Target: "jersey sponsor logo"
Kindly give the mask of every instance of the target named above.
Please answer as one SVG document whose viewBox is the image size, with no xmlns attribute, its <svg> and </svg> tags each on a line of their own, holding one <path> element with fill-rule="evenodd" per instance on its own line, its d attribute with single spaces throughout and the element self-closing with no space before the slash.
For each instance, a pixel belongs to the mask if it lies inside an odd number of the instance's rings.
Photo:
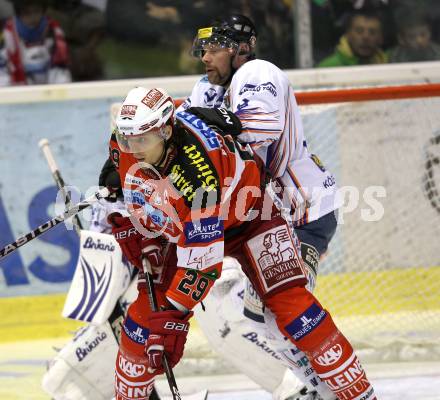
<svg viewBox="0 0 440 400">
<path fill-rule="evenodd" d="M 241 111 L 247 108 L 249 104 L 249 99 L 243 99 L 241 103 L 237 105 L 237 111 Z"/>
<path fill-rule="evenodd" d="M 267 91 L 273 95 L 275 97 L 277 97 L 277 93 L 275 85 L 272 82 L 268 81 L 269 82 L 262 83 L 258 85 L 249 84 L 245 84 L 239 91 L 239 95 L 241 95 L 247 92 L 258 92 Z"/>
<path fill-rule="evenodd" d="M 190 125 L 191 129 L 195 131 L 205 144 L 210 150 L 214 150 L 220 148 L 220 144 L 217 137 L 216 133 L 203 121 L 196 116 L 185 111 L 182 111 L 177 114 L 176 118 L 181 121 L 187 123 L 184 125 Z"/>
<path fill-rule="evenodd" d="M 224 254 L 224 242 L 217 242 L 207 247 L 189 247 L 183 248 L 177 245 L 177 251 L 178 263 L 177 263 L 179 267 L 195 269 L 196 270 L 203 270 L 210 267 L 214 265 L 222 262 Z"/>
<path fill-rule="evenodd" d="M 145 382 L 133 382 L 130 384 L 123 376 L 119 376 L 119 372 L 116 372 L 115 381 L 116 399 L 129 399 L 144 400 L 148 400 L 153 390 L 154 380 L 150 380 Z"/>
<path fill-rule="evenodd" d="M 217 91 L 214 88 L 210 87 L 204 94 L 204 102 L 206 107 L 213 107 L 214 105 L 214 101 L 217 95 Z"/>
<path fill-rule="evenodd" d="M 168 177 L 173 183 L 176 188 L 187 202 L 191 203 L 194 199 L 197 193 L 200 195 L 206 192 L 217 192 L 219 185 L 217 175 L 213 167 L 210 166 L 205 158 L 201 156 L 201 152 L 199 152 L 194 144 L 189 146 L 184 146 L 184 154 L 187 159 L 183 159 L 181 164 L 177 163 L 172 166 L 170 173 Z M 213 199 L 209 196 L 204 200 L 209 201 Z M 217 201 L 219 196 L 215 195 L 215 201 Z M 198 190 L 200 187 L 203 191 Z"/>
<path fill-rule="evenodd" d="M 363 395 L 365 399 L 373 398 L 372 393 L 372 389 L 370 383 L 366 377 L 366 375 L 357 357 L 353 353 L 352 356 L 343 364 L 345 367 L 342 371 L 341 368 L 337 368 L 334 375 L 328 376 L 324 379 L 326 383 L 334 393 L 335 393 L 341 398 L 362 398 Z"/>
<path fill-rule="evenodd" d="M 111 243 L 110 244 L 102 242 L 100 241 L 102 240 L 98 239 L 95 242 L 92 237 L 88 236 L 83 245 L 83 248 L 86 249 L 102 250 L 105 251 L 112 252 L 115 250 L 115 246 Z"/>
<path fill-rule="evenodd" d="M 224 229 L 223 224 L 223 220 L 221 220 L 217 217 L 211 217 L 207 218 L 201 219 L 199 221 L 187 222 L 184 226 L 185 244 L 196 243 L 205 243 L 210 242 L 223 237 L 223 233 Z"/>
<path fill-rule="evenodd" d="M 79 362 L 83 361 L 99 344 L 107 338 L 107 334 L 104 332 L 100 332 L 98 331 L 94 339 L 89 341 L 85 341 L 83 346 L 78 346 L 75 351 L 75 353 Z"/>
<path fill-rule="evenodd" d="M 183 169 L 181 165 L 175 164 L 172 168 L 169 177 L 175 186 L 180 192 L 184 197 L 184 198 L 190 202 L 192 201 L 196 193 L 196 189 L 190 179 L 185 176 L 185 169 Z"/>
<path fill-rule="evenodd" d="M 181 105 L 180 107 L 184 110 L 186 110 L 191 107 L 191 99 L 189 98 L 187 98 Z"/>
<path fill-rule="evenodd" d="M 257 267 L 257 271 L 260 275 L 262 284 L 267 292 L 288 282 L 300 279 L 305 279 L 305 273 L 291 236 L 286 225 L 282 225 L 263 233 L 248 241 L 248 245 L 253 259 Z"/>
<path fill-rule="evenodd" d="M 301 254 L 303 259 L 307 266 L 311 268 L 314 274 L 316 275 L 317 273 L 319 262 L 319 254 L 316 248 L 308 243 L 302 242 L 300 246 L 301 246 Z"/>
<path fill-rule="evenodd" d="M 123 325 L 123 329 L 126 335 L 133 341 L 139 344 L 145 344 L 146 339 L 147 339 L 149 334 L 149 330 L 146 328 L 140 326 L 127 315 L 126 320 L 125 320 Z"/>
<path fill-rule="evenodd" d="M 322 366 L 329 366 L 338 362 L 342 356 L 342 347 L 340 344 L 336 344 L 322 354 L 315 358 L 315 362 Z"/>
<path fill-rule="evenodd" d="M 212 170 L 208 163 L 206 162 L 204 157 L 202 157 L 202 153 L 197 149 L 196 145 L 192 144 L 193 145 L 185 145 L 183 148 L 184 152 L 189 160 L 189 165 L 194 165 L 197 171 L 197 177 L 200 181 L 203 188 L 208 192 L 217 190 L 219 184 L 214 172 Z"/>
<path fill-rule="evenodd" d="M 124 202 L 127 204 L 136 204 L 142 206 L 146 205 L 145 204 L 145 199 L 143 194 L 137 191 L 136 191 L 129 189 L 123 189 Z"/>
<path fill-rule="evenodd" d="M 146 372 L 146 368 L 144 365 L 140 364 L 136 364 L 129 361 L 120 355 L 119 354 L 118 364 L 120 369 L 128 376 L 132 378 L 136 378 L 141 376 Z"/>
<path fill-rule="evenodd" d="M 285 328 L 288 333 L 292 336 L 294 340 L 299 340 L 311 332 L 323 321 L 327 314 L 328 313 L 315 303 L 313 303 L 305 312 L 295 319 L 289 324 Z"/>
<path fill-rule="evenodd" d="M 335 185 L 336 183 L 336 181 L 333 175 L 330 175 L 325 179 L 323 183 L 322 183 L 324 188 L 327 189 Z"/>
<path fill-rule="evenodd" d="M 172 224 L 172 219 L 168 216 L 166 216 L 164 212 L 156 208 L 155 208 L 149 204 L 145 204 L 144 209 L 146 215 L 151 221 L 154 225 L 161 227 L 163 227 L 169 224 Z"/>
</svg>

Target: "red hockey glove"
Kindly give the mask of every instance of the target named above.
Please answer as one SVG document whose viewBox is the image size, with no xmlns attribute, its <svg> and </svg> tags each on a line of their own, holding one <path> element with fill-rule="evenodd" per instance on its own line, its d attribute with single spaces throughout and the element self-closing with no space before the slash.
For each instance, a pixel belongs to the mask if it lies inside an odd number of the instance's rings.
<svg viewBox="0 0 440 400">
<path fill-rule="evenodd" d="M 174 367 L 180 360 L 183 354 L 189 328 L 189 323 L 188 321 L 194 312 L 185 313 L 178 310 L 165 310 L 151 313 L 148 319 L 149 327 L 149 335 L 144 348 L 149 360 L 149 373 L 155 372 L 162 373 L 164 372 L 162 361 L 163 353 L 166 354 L 170 367 Z"/>
<path fill-rule="evenodd" d="M 161 251 L 161 245 L 158 238 L 145 238 L 137 231 L 128 217 L 123 217 L 118 213 L 113 213 L 108 216 L 108 221 L 112 226 L 112 232 L 122 251 L 126 258 L 134 265 L 142 270 L 141 254 L 144 254 L 154 269 L 162 266 L 163 262 Z"/>
</svg>

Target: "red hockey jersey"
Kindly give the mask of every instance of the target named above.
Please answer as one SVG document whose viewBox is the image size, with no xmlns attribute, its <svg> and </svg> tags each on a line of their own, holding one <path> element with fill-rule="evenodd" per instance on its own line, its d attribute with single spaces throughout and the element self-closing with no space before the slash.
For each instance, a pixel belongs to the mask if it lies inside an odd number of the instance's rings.
<svg viewBox="0 0 440 400">
<path fill-rule="evenodd" d="M 197 117 L 185 111 L 177 114 L 176 123 L 173 133 L 177 147 L 161 172 L 151 168 L 142 168 L 132 154 L 122 152 L 113 135 L 110 144 L 110 155 L 119 172 L 123 189 L 124 201 L 128 209 L 138 222 L 137 227 L 145 236 L 160 235 L 176 246 L 175 257 L 168 258 L 168 262 L 175 263 L 176 270 L 166 290 L 166 296 L 176 307 L 190 309 L 205 297 L 216 278 L 220 275 L 224 254 L 224 242 L 225 234 L 239 227 L 253 216 L 252 210 L 260 203 L 260 171 L 251 154 L 234 141 L 231 136 L 219 134 Z"/>
</svg>

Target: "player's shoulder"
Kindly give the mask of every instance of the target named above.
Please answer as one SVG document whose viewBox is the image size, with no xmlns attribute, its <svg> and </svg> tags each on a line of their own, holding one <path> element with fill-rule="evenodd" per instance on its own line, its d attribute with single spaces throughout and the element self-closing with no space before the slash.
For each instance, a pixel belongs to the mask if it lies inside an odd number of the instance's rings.
<svg viewBox="0 0 440 400">
<path fill-rule="evenodd" d="M 175 158 L 170 165 L 170 172 L 169 177 L 177 190 L 181 192 L 184 201 L 187 206 L 191 207 L 200 187 L 206 192 L 214 192 L 216 195 L 201 200 L 197 200 L 196 204 L 206 207 L 208 205 L 220 203 L 220 184 L 221 180 L 216 166 L 218 157 L 214 157 L 215 150 L 220 149 L 220 144 L 216 134 L 213 130 L 196 117 L 185 111 L 177 113 L 176 120 L 180 122 L 178 146 L 178 150 Z"/>
<path fill-rule="evenodd" d="M 255 76 L 274 75 L 278 75 L 282 76 L 286 74 L 279 68 L 274 64 L 268 61 L 260 59 L 256 59 L 249 61 L 242 65 L 237 71 L 234 76 Z"/>
<path fill-rule="evenodd" d="M 238 89 L 237 94 L 247 90 L 258 91 L 260 87 L 271 88 L 276 91 L 276 88 L 288 84 L 288 79 L 285 73 L 274 64 L 264 60 L 256 59 L 247 62 L 238 69 L 233 78 L 231 84 L 231 88 L 235 88 Z"/>
<path fill-rule="evenodd" d="M 186 134 L 184 137 L 192 137 L 209 152 L 211 151 L 220 149 L 221 145 L 217 133 L 202 120 L 196 116 L 186 111 L 179 111 L 176 116 L 176 120 L 181 126 L 185 128 Z"/>
<path fill-rule="evenodd" d="M 208 76 L 205 74 L 196 82 L 195 87 L 204 87 L 202 88 L 208 87 L 212 87 L 216 88 L 217 86 L 210 83 L 208 79 Z"/>
</svg>

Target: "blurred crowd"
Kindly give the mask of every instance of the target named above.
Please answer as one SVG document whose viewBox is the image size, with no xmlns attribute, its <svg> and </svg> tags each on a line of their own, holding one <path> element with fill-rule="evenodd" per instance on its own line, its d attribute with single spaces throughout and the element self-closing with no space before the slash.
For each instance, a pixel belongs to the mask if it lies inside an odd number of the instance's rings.
<svg viewBox="0 0 440 400">
<path fill-rule="evenodd" d="M 258 28 L 257 57 L 273 62 L 281 68 L 296 68 L 294 30 L 295 0 L 228 0 L 224 1 L 206 0 L 183 1 L 171 0 L 131 0 L 126 2 L 118 0 L 0 0 L 0 86 L 27 84 L 52 83 L 201 73 L 203 69 L 200 62 L 190 56 L 190 50 L 197 28 L 208 25 L 215 17 L 232 13 L 240 13 L 250 17 Z M 329 67 L 368 64 L 440 60 L 440 0 L 310 0 L 312 25 L 313 56 L 316 67 Z"/>
</svg>

